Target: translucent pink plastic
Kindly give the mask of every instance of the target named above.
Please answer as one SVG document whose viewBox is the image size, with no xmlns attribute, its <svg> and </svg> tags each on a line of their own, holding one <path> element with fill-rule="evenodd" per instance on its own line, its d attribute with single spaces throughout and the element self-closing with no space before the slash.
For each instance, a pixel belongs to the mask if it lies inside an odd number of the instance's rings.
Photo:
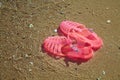
<svg viewBox="0 0 120 80">
<path fill-rule="evenodd" d="M 93 56 L 93 51 L 91 47 L 90 46 L 86 46 L 82 47 L 84 46 L 80 46 L 77 44 L 72 44 L 70 45 L 64 45 L 66 46 L 62 47 L 62 51 L 63 53 L 66 57 L 67 58 L 68 58 L 73 61 L 79 62 L 80 61 L 85 61 L 91 59 Z"/>
<path fill-rule="evenodd" d="M 61 48 L 65 45 L 70 43 L 70 40 L 63 36 L 55 36 L 53 37 L 48 37 L 48 38 L 44 40 L 43 46 L 45 51 L 47 51 L 49 55 L 62 57 L 66 56 L 62 53 Z"/>
<path fill-rule="evenodd" d="M 50 55 L 56 57 L 54 58 L 59 57 L 64 57 L 66 59 L 70 59 L 72 61 L 78 62 L 82 61 L 86 61 L 92 58 L 94 54 L 92 53 L 95 51 L 99 49 L 103 44 L 102 39 L 94 32 L 93 31 L 93 30 L 86 28 L 86 26 L 82 24 L 76 22 L 70 21 L 64 21 L 62 22 L 61 22 L 59 26 L 58 31 L 59 36 L 55 36 L 49 37 L 48 38 L 44 40 L 43 47 L 46 52 Z"/>
<path fill-rule="evenodd" d="M 70 38 L 74 39 L 73 38 L 77 40 L 79 43 L 79 40 L 82 40 L 90 44 L 93 50 L 95 50 L 95 51 L 99 49 L 103 44 L 102 39 L 101 38 L 97 36 L 97 34 L 90 29 L 86 28 L 85 25 L 75 22 L 71 21 L 65 21 L 61 22 L 61 24 L 59 25 L 58 32 L 59 35 L 62 35 L 67 37 L 69 34 Z"/>
</svg>

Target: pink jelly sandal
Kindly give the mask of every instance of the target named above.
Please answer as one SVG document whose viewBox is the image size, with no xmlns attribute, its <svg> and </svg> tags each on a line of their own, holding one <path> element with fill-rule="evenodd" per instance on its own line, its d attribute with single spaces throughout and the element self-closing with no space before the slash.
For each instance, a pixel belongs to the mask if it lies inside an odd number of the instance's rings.
<svg viewBox="0 0 120 80">
<path fill-rule="evenodd" d="M 90 44 L 94 51 L 95 50 L 96 50 L 100 48 L 103 44 L 102 39 L 99 37 L 98 37 L 96 33 L 89 29 L 85 27 L 85 25 L 75 22 L 71 21 L 65 21 L 61 22 L 61 24 L 59 26 L 58 30 L 58 34 L 61 35 L 67 36 L 69 33 L 70 37 L 74 38 L 72 37 L 76 37 L 76 39 L 79 38 L 81 38 L 89 43 L 90 43 Z M 72 36 L 71 34 L 72 32 Z"/>
<path fill-rule="evenodd" d="M 65 45 L 70 43 L 70 39 L 69 41 L 66 37 L 62 36 L 55 36 L 53 37 L 48 37 L 48 38 L 44 40 L 43 47 L 46 52 L 50 55 L 56 57 L 63 57 L 66 55 L 62 54 L 61 48 Z"/>
<path fill-rule="evenodd" d="M 79 35 L 80 38 L 77 38 L 78 36 L 71 37 L 71 42 L 70 44 L 66 44 L 66 45 L 62 47 L 62 52 L 66 57 L 67 58 L 68 58 L 73 61 L 79 62 L 80 61 L 86 61 L 92 58 L 93 56 L 93 51 L 90 44 L 85 40 L 82 39 L 85 37 L 81 36 Z M 67 36 L 69 40 L 70 38 L 70 36 L 76 35 L 76 33 L 73 33 L 69 34 L 68 32 L 68 36 Z M 80 37 L 84 37 L 83 38 L 82 38 Z"/>
<path fill-rule="evenodd" d="M 67 45 L 63 47 L 62 46 L 62 51 L 63 53 L 66 57 L 67 58 L 73 61 L 79 62 L 82 61 L 86 61 L 92 58 L 93 56 L 93 52 L 92 48 L 87 46 L 88 47 L 80 47 L 76 45 Z"/>
</svg>

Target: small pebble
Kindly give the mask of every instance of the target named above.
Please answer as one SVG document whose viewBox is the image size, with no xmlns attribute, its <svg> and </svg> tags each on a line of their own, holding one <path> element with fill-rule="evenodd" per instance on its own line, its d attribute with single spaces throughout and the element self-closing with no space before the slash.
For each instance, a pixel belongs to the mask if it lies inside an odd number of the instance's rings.
<svg viewBox="0 0 120 80">
<path fill-rule="evenodd" d="M 102 73 L 104 76 L 106 74 L 104 70 L 103 69 Z"/>
<path fill-rule="evenodd" d="M 32 69 L 29 69 L 29 71 L 32 71 Z"/>
<path fill-rule="evenodd" d="M 55 29 L 54 32 L 57 32 L 57 29 Z"/>
<path fill-rule="evenodd" d="M 28 54 L 25 54 L 25 57 L 29 57 Z"/>
<path fill-rule="evenodd" d="M 97 78 L 96 80 L 101 80 L 101 78 Z"/>
<path fill-rule="evenodd" d="M 107 20 L 107 23 L 111 23 L 111 20 Z"/>
<path fill-rule="evenodd" d="M 96 79 L 97 80 L 101 80 L 101 76 Z"/>
<path fill-rule="evenodd" d="M 33 62 L 28 62 L 32 65 L 33 65 Z"/>
<path fill-rule="evenodd" d="M 15 58 L 15 55 L 11 56 L 14 58 Z"/>
<path fill-rule="evenodd" d="M 32 24 L 30 24 L 29 27 L 31 28 L 35 25 Z"/>
<path fill-rule="evenodd" d="M 64 14 L 64 12 L 59 12 L 60 14 Z"/>
</svg>

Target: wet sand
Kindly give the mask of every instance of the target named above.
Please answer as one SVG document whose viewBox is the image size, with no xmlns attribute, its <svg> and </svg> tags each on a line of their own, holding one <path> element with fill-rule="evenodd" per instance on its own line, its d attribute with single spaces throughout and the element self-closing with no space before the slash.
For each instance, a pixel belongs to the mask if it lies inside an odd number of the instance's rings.
<svg viewBox="0 0 120 80">
<path fill-rule="evenodd" d="M 0 74 L 0 80 L 120 80 L 120 19 L 120 5 L 120 0 L 65 0 L 39 0 L 41 1 L 33 0 L 15 0 L 17 1 L 9 0 L 0 0 L 0 38 Z M 99 51 L 95 52 L 95 56 L 92 59 L 85 63 L 78 65 L 75 63 L 69 62 L 69 67 L 67 66 L 66 65 L 63 59 L 60 59 L 56 60 L 45 53 L 44 54 L 41 48 L 41 45 L 44 39 L 48 37 L 48 36 L 57 35 L 54 31 L 58 26 L 59 23 L 64 20 L 70 20 L 78 22 L 85 24 L 88 28 L 93 28 L 96 33 L 103 39 L 104 43 L 104 45 Z"/>
</svg>

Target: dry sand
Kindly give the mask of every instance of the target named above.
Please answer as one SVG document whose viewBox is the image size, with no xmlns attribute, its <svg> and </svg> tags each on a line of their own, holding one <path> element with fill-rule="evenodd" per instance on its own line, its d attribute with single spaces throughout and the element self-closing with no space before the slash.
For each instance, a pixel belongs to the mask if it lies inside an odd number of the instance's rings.
<svg viewBox="0 0 120 80">
<path fill-rule="evenodd" d="M 38 0 L 0 0 L 0 80 L 120 80 L 120 0 Z M 49 36 L 57 34 L 53 31 L 58 27 L 58 25 L 61 21 L 66 20 L 71 20 L 82 23 L 89 27 L 89 28 L 93 28 L 96 33 L 102 38 L 104 42 L 104 46 L 100 50 L 96 52 L 94 58 L 93 58 L 89 61 L 85 63 L 78 65 L 75 63 L 70 62 L 68 68 L 63 60 L 63 59 L 56 60 L 53 58 L 42 52 L 41 47 L 43 40 Z"/>
</svg>

